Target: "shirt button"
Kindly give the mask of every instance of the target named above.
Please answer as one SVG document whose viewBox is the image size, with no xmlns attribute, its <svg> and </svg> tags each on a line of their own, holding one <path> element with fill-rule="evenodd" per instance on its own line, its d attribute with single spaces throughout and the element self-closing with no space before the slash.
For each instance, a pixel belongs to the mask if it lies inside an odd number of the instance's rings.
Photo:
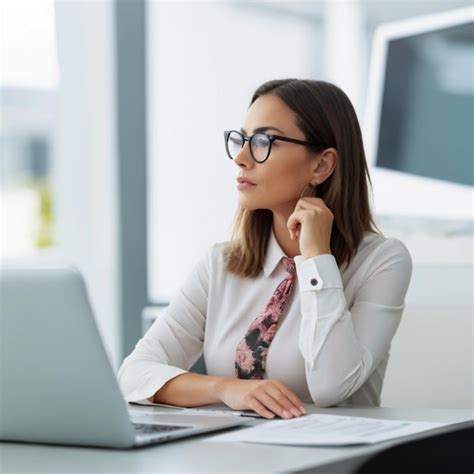
<svg viewBox="0 0 474 474">
<path fill-rule="evenodd" d="M 314 278 L 310 280 L 312 281 L 310 282 L 312 286 L 316 286 L 318 282 L 317 279 Z"/>
</svg>

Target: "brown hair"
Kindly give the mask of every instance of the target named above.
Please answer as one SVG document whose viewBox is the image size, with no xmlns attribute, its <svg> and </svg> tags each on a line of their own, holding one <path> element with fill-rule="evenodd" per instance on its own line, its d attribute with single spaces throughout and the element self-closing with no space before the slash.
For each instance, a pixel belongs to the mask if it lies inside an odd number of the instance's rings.
<svg viewBox="0 0 474 474">
<path fill-rule="evenodd" d="M 330 246 L 339 268 L 344 262 L 348 266 L 362 239 L 365 231 L 382 234 L 375 224 L 369 204 L 368 183 L 372 186 L 368 170 L 359 123 L 354 109 L 347 95 L 338 87 L 328 82 L 313 80 L 282 79 L 265 82 L 254 92 L 249 108 L 258 97 L 269 93 L 280 98 L 296 113 L 297 125 L 303 133 L 306 141 L 321 144 L 310 148 L 317 152 L 333 146 L 338 152 L 337 164 L 332 174 L 321 184 L 314 188 L 313 195 L 321 198 L 334 215 Z M 265 209 L 246 210 L 239 206 L 233 221 L 231 239 L 224 248 L 227 271 L 243 277 L 256 278 L 262 270 L 268 242 L 272 228 L 273 214 L 271 210 Z"/>
</svg>

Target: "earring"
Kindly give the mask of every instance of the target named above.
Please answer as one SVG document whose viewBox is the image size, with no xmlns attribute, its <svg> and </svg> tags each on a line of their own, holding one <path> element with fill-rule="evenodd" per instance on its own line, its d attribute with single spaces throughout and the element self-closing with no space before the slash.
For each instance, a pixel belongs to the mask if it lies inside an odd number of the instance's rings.
<svg viewBox="0 0 474 474">
<path fill-rule="evenodd" d="M 301 194 L 299 198 L 300 200 L 302 197 L 306 197 L 313 196 L 315 187 L 319 183 L 308 183 L 310 184 L 306 185 Z M 306 191 L 310 185 L 311 187 L 310 191 L 308 194 Z"/>
</svg>

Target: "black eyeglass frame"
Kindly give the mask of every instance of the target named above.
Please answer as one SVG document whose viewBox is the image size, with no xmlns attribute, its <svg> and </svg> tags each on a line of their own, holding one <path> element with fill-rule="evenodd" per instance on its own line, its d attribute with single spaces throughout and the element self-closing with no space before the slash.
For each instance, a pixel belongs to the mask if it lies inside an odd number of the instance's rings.
<svg viewBox="0 0 474 474">
<path fill-rule="evenodd" d="M 271 153 L 272 145 L 275 140 L 279 140 L 303 145 L 308 146 L 316 146 L 320 147 L 323 146 L 319 143 L 312 143 L 305 141 L 300 140 L 272 134 L 269 134 L 265 132 L 258 132 L 250 136 L 246 136 L 241 132 L 237 130 L 225 130 L 224 133 L 226 151 L 230 159 L 235 160 L 232 156 L 228 147 L 228 138 L 231 133 L 234 132 L 238 133 L 242 138 L 242 145 L 241 150 L 245 145 L 245 141 L 248 141 L 251 155 L 254 160 L 258 163 L 262 163 L 267 160 Z M 265 135 L 269 139 L 269 143 L 267 155 L 262 161 L 258 161 L 255 157 L 252 150 L 251 141 L 258 135 Z"/>
</svg>

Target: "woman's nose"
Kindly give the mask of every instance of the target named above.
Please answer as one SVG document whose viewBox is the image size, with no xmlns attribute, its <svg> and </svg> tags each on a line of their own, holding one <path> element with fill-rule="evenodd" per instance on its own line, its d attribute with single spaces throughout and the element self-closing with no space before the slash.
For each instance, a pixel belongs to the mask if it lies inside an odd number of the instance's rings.
<svg viewBox="0 0 474 474">
<path fill-rule="evenodd" d="M 244 146 L 242 148 L 239 152 L 235 157 L 233 161 L 239 166 L 251 166 L 254 161 L 250 153 L 250 150 L 248 142 L 245 142 Z"/>
</svg>

